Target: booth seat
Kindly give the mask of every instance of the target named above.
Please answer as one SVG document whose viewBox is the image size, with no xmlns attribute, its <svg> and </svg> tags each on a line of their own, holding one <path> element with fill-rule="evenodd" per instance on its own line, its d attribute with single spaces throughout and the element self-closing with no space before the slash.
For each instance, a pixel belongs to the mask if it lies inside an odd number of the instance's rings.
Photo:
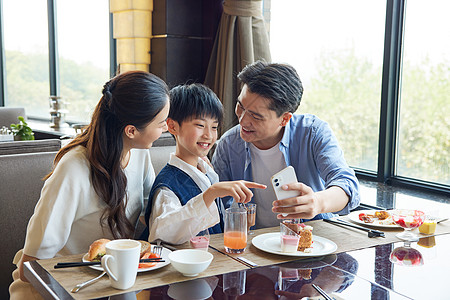
<svg viewBox="0 0 450 300">
<path fill-rule="evenodd" d="M 15 253 L 23 247 L 25 239 L 25 234 L 28 221 L 32 214 L 40 194 L 43 183 L 42 178 L 51 171 L 53 160 L 57 152 L 41 152 L 27 153 L 4 155 L 0 155 L 0 235 L 3 240 L 2 246 L 0 248 L 0 264 L 2 267 L 0 271 L 0 299 L 9 299 L 8 288 L 12 280 L 11 274 L 15 267 L 12 262 Z"/>
<path fill-rule="evenodd" d="M 13 258 L 17 251 L 23 248 L 28 221 L 32 215 L 36 204 L 39 199 L 41 190 L 44 184 L 43 177 L 51 171 L 54 158 L 57 151 L 39 152 L 0 155 L 0 235 L 4 241 L 2 247 L 0 247 L 0 264 L 2 267 L 0 271 L 0 299 L 9 299 L 8 288 L 12 280 L 11 274 L 15 267 L 12 262 Z M 175 146 L 155 146 L 149 149 L 155 172 L 157 174 L 169 160 L 170 153 L 175 151 Z M 139 233 L 144 229 L 142 224 L 137 230 Z"/>
<path fill-rule="evenodd" d="M 175 146 L 155 146 L 154 144 L 154 146 L 150 148 L 150 153 L 153 167 L 156 175 L 160 172 L 162 168 L 166 165 L 169 160 L 170 156 L 170 153 L 175 152 Z M 145 228 L 144 220 L 140 220 L 143 222 L 139 222 L 135 232 L 135 238 L 138 239 L 141 235 Z"/>
<path fill-rule="evenodd" d="M 0 155 L 18 154 L 22 153 L 45 152 L 49 152 L 58 151 L 61 147 L 61 140 L 57 139 L 48 139 L 46 140 L 34 140 L 18 141 L 0 142 Z"/>
</svg>

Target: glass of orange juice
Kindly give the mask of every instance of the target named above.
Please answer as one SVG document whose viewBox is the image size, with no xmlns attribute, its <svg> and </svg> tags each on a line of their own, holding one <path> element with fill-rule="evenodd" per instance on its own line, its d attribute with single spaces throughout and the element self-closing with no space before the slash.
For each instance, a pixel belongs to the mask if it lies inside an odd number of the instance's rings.
<svg viewBox="0 0 450 300">
<path fill-rule="evenodd" d="M 242 207 L 231 207 L 225 210 L 224 219 L 224 245 L 226 253 L 240 253 L 244 252 L 247 244 L 247 210 Z"/>
</svg>

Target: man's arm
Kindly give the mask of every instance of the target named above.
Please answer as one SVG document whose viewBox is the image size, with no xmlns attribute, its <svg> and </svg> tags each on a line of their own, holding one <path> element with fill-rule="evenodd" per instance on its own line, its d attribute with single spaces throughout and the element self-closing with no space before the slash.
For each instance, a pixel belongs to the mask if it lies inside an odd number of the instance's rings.
<svg viewBox="0 0 450 300">
<path fill-rule="evenodd" d="M 273 211 L 277 213 L 289 213 L 289 215 L 281 218 L 297 218 L 310 219 L 321 213 L 347 213 L 359 204 L 359 184 L 354 172 L 348 165 L 345 160 L 337 140 L 328 124 L 316 118 L 311 128 L 309 137 L 311 138 L 309 144 L 303 144 L 302 147 L 309 147 L 309 151 L 313 154 L 314 165 L 316 166 L 318 175 L 324 181 L 325 189 L 319 191 L 317 185 L 314 191 L 309 185 L 302 183 L 293 184 L 283 187 L 287 190 L 296 190 L 300 191 L 300 196 L 282 200 L 273 201 Z M 282 206 L 292 206 L 290 207 L 280 207 Z"/>
<path fill-rule="evenodd" d="M 230 162 L 228 160 L 229 155 L 228 154 L 227 143 L 222 139 L 218 141 L 218 142 L 211 161 L 215 172 L 219 175 L 219 181 L 232 181 Z M 222 197 L 222 202 L 226 208 L 230 207 L 233 199 L 228 196 L 223 198 Z"/>
<path fill-rule="evenodd" d="M 319 197 L 323 198 L 324 204 L 324 210 L 328 207 L 334 207 L 335 210 L 327 210 L 322 212 L 330 212 L 343 214 L 347 214 L 352 209 L 359 205 L 360 200 L 359 193 L 359 183 L 353 170 L 348 165 L 346 161 L 342 150 L 339 145 L 338 141 L 328 123 L 322 121 L 317 125 L 313 141 L 313 146 L 314 159 L 318 169 L 319 173 L 325 184 L 325 190 L 320 192 Z M 340 187 L 337 194 L 333 191 L 327 191 L 333 187 L 335 188 Z M 327 202 L 337 202 L 336 204 Z M 345 199 L 345 204 L 343 205 Z"/>
<path fill-rule="evenodd" d="M 228 159 L 226 144 L 223 140 L 219 140 L 219 141 L 214 152 L 211 163 L 212 163 L 214 170 L 218 175 L 220 181 L 230 181 L 234 180 L 231 177 L 230 163 Z"/>
</svg>

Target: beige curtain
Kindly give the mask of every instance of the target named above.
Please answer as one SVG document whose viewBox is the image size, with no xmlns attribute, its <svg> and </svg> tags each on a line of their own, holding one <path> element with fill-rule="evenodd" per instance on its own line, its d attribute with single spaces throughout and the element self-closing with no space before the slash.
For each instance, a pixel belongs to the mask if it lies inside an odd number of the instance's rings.
<svg viewBox="0 0 450 300">
<path fill-rule="evenodd" d="M 223 5 L 223 11 L 207 71 L 205 82 L 218 96 L 224 106 L 225 113 L 222 131 L 223 132 L 237 124 L 237 119 L 234 113 L 236 100 L 240 92 L 240 88 L 236 76 L 246 65 L 257 60 L 271 61 L 269 45 L 269 41 L 262 13 L 262 0 L 224 0 Z"/>
</svg>

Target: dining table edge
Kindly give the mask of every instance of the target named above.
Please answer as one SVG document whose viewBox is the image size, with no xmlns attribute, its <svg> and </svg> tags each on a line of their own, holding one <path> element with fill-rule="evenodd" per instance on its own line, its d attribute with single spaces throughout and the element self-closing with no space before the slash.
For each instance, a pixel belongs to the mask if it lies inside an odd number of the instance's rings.
<svg viewBox="0 0 450 300">
<path fill-rule="evenodd" d="M 45 299 L 74 299 L 52 276 L 47 270 L 40 265 L 38 261 L 28 261 L 24 263 L 24 275 L 26 278 L 41 295 Z"/>
</svg>

